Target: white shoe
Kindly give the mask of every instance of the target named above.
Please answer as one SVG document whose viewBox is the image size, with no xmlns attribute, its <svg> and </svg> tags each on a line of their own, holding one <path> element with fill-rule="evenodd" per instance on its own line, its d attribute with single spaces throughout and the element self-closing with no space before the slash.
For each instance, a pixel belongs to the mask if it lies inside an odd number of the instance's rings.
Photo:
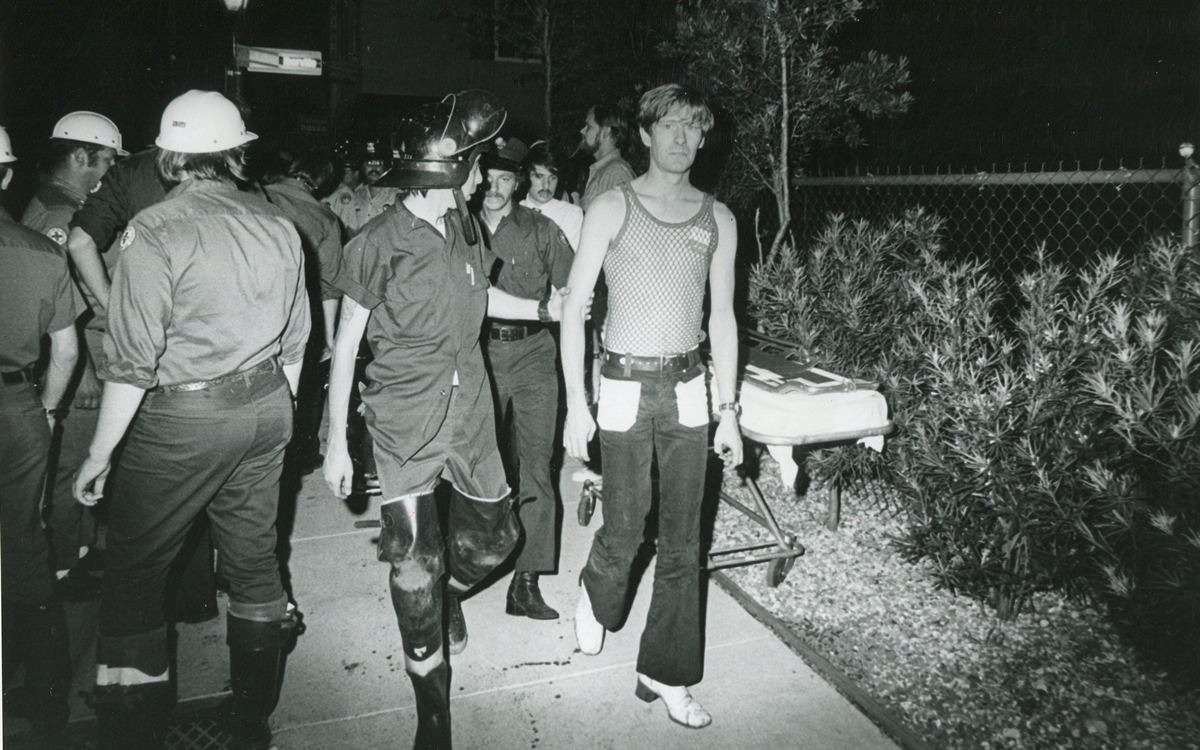
<svg viewBox="0 0 1200 750">
<path fill-rule="evenodd" d="M 580 585 L 580 594 L 575 617 L 575 632 L 578 646 L 582 653 L 588 655 L 596 655 L 602 650 L 606 631 L 605 627 L 596 620 L 588 594 L 585 586 Z"/>
<path fill-rule="evenodd" d="M 585 467 L 575 471 L 572 475 L 572 480 L 579 483 L 590 481 L 596 484 L 600 484 L 603 476 Z"/>
<path fill-rule="evenodd" d="M 703 728 L 712 723 L 712 716 L 690 693 L 686 686 L 667 686 L 639 673 L 637 686 L 635 690 L 636 697 L 649 703 L 661 698 L 666 706 L 669 718 L 674 722 L 688 728 L 697 729 Z"/>
</svg>

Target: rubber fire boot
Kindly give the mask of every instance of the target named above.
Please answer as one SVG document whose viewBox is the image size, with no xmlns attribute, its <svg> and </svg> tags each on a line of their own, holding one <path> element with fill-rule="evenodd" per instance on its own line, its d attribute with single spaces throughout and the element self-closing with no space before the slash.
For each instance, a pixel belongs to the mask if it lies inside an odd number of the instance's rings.
<svg viewBox="0 0 1200 750">
<path fill-rule="evenodd" d="M 408 674 L 415 692 L 418 721 L 417 732 L 413 746 L 414 750 L 452 750 L 451 731 L 449 708 L 449 667 L 444 661 L 426 675 Z"/>
<path fill-rule="evenodd" d="M 543 598 L 538 584 L 539 574 L 532 572 L 515 572 L 507 595 L 506 613 L 510 615 L 523 616 L 538 620 L 554 620 L 560 617 L 559 612 L 547 605 Z"/>
<path fill-rule="evenodd" d="M 222 707 L 225 728 L 232 736 L 230 747 L 236 750 L 269 750 L 272 735 L 268 720 L 278 698 L 279 670 L 281 659 L 281 649 L 249 650 L 230 647 L 230 658 L 231 696 Z"/>
<path fill-rule="evenodd" d="M 167 730 L 167 723 L 174 700 L 174 689 L 169 681 L 128 686 L 116 685 L 97 686 L 93 693 L 93 706 L 97 719 L 97 750 L 160 750 L 164 749 Z"/>
<path fill-rule="evenodd" d="M 231 734 L 233 750 L 268 750 L 272 736 L 268 720 L 278 701 L 281 676 L 282 655 L 294 632 L 300 631 L 300 614 L 293 606 L 283 620 L 271 622 L 250 621 L 230 614 L 228 618 L 227 634 L 230 656 L 230 681 L 232 694 L 222 705 L 220 710 L 224 728 Z"/>
</svg>

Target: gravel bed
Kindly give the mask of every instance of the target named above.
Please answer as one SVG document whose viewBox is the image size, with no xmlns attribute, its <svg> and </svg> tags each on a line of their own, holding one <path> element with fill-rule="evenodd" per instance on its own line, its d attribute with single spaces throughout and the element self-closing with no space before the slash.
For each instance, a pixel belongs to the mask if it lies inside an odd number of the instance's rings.
<svg viewBox="0 0 1200 750">
<path fill-rule="evenodd" d="M 1097 612 L 1054 595 L 1040 595 L 1015 622 L 1002 623 L 976 602 L 936 589 L 923 567 L 905 563 L 888 542 L 900 532 L 899 520 L 889 510 L 844 492 L 841 528 L 832 533 L 823 526 L 828 488 L 812 487 L 802 499 L 782 487 L 775 462 L 764 456 L 759 486 L 784 530 L 795 534 L 807 550 L 779 588 L 767 587 L 764 564 L 726 570 L 730 578 L 933 746 L 945 749 L 1027 748 L 1200 750 L 1200 691 L 1184 692 L 1132 653 Z M 768 532 L 723 502 L 716 518 L 713 548 L 768 539 Z M 751 495 L 734 473 L 725 473 L 725 491 L 752 507 Z"/>
</svg>

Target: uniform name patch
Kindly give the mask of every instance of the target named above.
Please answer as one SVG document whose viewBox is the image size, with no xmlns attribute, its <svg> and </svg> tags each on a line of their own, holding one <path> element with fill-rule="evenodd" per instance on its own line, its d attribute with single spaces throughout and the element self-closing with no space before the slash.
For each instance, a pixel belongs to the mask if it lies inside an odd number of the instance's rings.
<svg viewBox="0 0 1200 750">
<path fill-rule="evenodd" d="M 134 227 L 130 226 L 126 228 L 121 237 L 120 246 L 122 250 L 130 246 L 134 241 L 136 234 Z"/>
</svg>

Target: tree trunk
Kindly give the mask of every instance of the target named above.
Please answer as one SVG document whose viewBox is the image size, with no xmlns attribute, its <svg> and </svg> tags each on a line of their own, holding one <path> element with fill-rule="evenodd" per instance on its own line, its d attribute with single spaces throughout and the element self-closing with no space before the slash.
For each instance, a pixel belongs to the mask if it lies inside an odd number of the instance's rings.
<svg viewBox="0 0 1200 750">
<path fill-rule="evenodd" d="M 551 132 L 552 124 L 552 104 L 553 72 L 551 38 L 551 13 L 550 0 L 544 0 L 542 7 L 542 47 L 545 84 L 544 89 L 544 120 L 545 132 L 548 138 Z"/>
<path fill-rule="evenodd" d="M 768 253 L 769 262 L 774 262 L 790 228 L 790 187 L 789 150 L 790 132 L 789 49 L 790 43 L 778 20 L 778 1 L 772 0 L 767 17 L 771 25 L 775 43 L 778 47 L 780 71 L 780 100 L 781 104 L 778 158 L 775 163 L 775 194 L 778 210 L 779 226 Z"/>
</svg>

